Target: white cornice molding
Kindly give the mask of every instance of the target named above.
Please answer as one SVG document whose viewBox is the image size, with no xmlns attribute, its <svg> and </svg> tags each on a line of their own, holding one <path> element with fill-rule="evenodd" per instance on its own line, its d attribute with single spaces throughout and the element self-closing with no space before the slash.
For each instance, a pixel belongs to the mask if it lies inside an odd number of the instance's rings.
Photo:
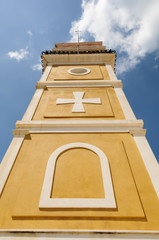
<svg viewBox="0 0 159 240">
<path fill-rule="evenodd" d="M 90 53 L 92 54 L 53 54 L 43 55 L 43 66 L 44 68 L 49 65 L 78 65 L 97 64 L 107 64 L 111 65 L 114 70 L 115 60 L 116 54 L 114 53 L 94 53 L 96 54 Z"/>
<path fill-rule="evenodd" d="M 36 88 L 38 89 L 38 88 L 55 87 L 88 87 L 105 87 L 112 86 L 118 88 L 122 88 L 122 84 L 121 80 L 114 81 L 110 80 L 68 80 L 66 81 L 45 81 L 37 82 L 37 84 Z"/>
<path fill-rule="evenodd" d="M 17 129 L 14 129 L 12 130 L 13 136 L 19 137 L 17 136 L 24 136 L 30 133 L 31 132 L 27 129 L 19 129 L 21 130 Z"/>
<path fill-rule="evenodd" d="M 103 62 L 77 62 L 79 63 L 72 62 L 66 63 L 68 62 L 64 63 L 57 62 L 53 63 L 48 63 L 47 67 L 48 66 L 52 66 L 50 67 L 55 66 L 70 66 L 85 65 L 105 65 L 105 63 Z"/>
<path fill-rule="evenodd" d="M 138 240 L 155 240 L 159 239 L 159 231 L 134 230 L 117 230 L 91 229 L 82 230 L 80 229 L 0 229 L 0 239 L 11 239 L 11 240 L 16 238 L 14 237 L 19 237 L 24 240 L 29 239 L 30 236 L 32 240 L 33 239 L 39 239 L 43 240 L 50 239 L 51 236 L 53 240 L 54 239 L 63 240 L 64 238 L 73 240 L 78 239 L 88 240 L 92 238 L 93 239 L 106 239 L 111 240 L 109 239 L 116 240 L 121 240 L 125 239 L 126 240 L 128 239 L 133 240 L 131 239 Z"/>
<path fill-rule="evenodd" d="M 72 62 L 66 63 L 68 62 L 64 63 L 57 62 L 53 63 L 48 63 L 48 66 L 68 66 L 75 65 L 73 66 L 82 65 L 105 65 L 105 63 L 103 62 Z"/>
<path fill-rule="evenodd" d="M 70 234 L 72 233 L 87 234 L 91 233 L 96 235 L 101 233 L 108 235 L 110 239 L 110 234 L 119 234 L 119 236 L 122 236 L 124 233 L 124 236 L 127 235 L 133 234 L 134 236 L 138 235 L 142 237 L 143 236 L 145 236 L 150 235 L 152 238 L 152 235 L 155 235 L 159 237 L 159 231 L 143 230 L 121 230 L 115 229 L 117 230 L 94 229 L 0 229 L 0 233 L 12 233 L 10 234 L 17 233 L 26 233 L 24 232 L 33 233 L 53 233 L 61 235 L 64 233 Z M 89 236 L 90 238 L 90 235 Z"/>
<path fill-rule="evenodd" d="M 67 127 L 62 127 L 60 128 L 32 128 L 28 133 L 28 129 L 23 130 L 22 132 L 22 134 L 20 129 L 17 129 L 13 130 L 13 135 L 16 136 L 20 136 L 24 134 L 24 133 L 28 134 L 35 133 L 42 133 L 40 134 L 47 133 L 71 133 L 69 132 L 78 133 L 84 133 L 82 132 L 89 133 L 130 133 L 132 136 L 134 133 L 137 137 L 138 133 L 138 129 L 133 129 L 133 134 L 130 128 L 114 128 L 98 127 L 91 128 L 85 127 L 79 127 L 71 128 Z M 143 131 L 142 136 L 144 136 L 146 132 L 145 129 L 142 129 L 139 134 L 141 137 L 141 131 L 142 133 Z"/>
<path fill-rule="evenodd" d="M 98 127 L 119 128 L 124 128 L 129 129 L 127 128 L 134 129 L 139 128 L 139 129 L 143 128 L 143 120 L 49 120 L 51 121 L 43 120 L 25 121 L 21 120 L 23 121 L 17 121 L 16 124 L 16 128 L 18 129 L 22 129 L 26 128 L 30 129 L 35 128 L 48 128 L 67 127 L 89 127 L 87 128 L 94 127 Z"/>
<path fill-rule="evenodd" d="M 131 135 L 136 136 L 145 136 L 146 134 L 146 129 L 131 129 L 130 132 Z"/>
<path fill-rule="evenodd" d="M 7 240 L 13 240 L 17 239 L 26 240 L 40 240 L 48 240 L 53 239 L 62 240 L 66 239 L 79 240 L 88 240 L 92 239 L 97 240 L 97 239 L 108 240 L 151 240 L 158 240 L 159 238 L 159 233 L 156 231 L 127 231 L 123 231 L 119 232 L 118 230 L 113 231 L 91 230 L 85 230 L 87 231 L 81 230 L 81 231 L 77 229 L 72 231 L 70 230 L 40 230 L 31 230 L 26 229 L 22 230 L 5 230 L 4 232 L 0 231 L 0 239 L 4 240 L 4 238 Z"/>
<path fill-rule="evenodd" d="M 38 128 L 32 128 L 28 133 L 28 129 L 23 130 L 22 134 L 20 129 L 15 129 L 13 130 L 13 134 L 16 138 L 16 136 L 20 136 L 24 134 L 24 132 L 27 136 L 27 134 L 38 133 L 42 133 L 40 134 L 47 133 L 69 133 L 73 132 L 74 133 L 130 133 L 132 136 L 134 133 L 137 137 L 138 131 L 138 129 L 133 129 L 133 134 L 132 134 L 131 129 L 125 128 L 114 128 L 112 129 L 104 127 L 88 128 L 82 127 L 68 128 L 64 128 L 60 127 L 62 128 L 42 128 L 44 129 Z M 143 137 L 145 133 L 145 129 L 141 130 L 143 131 L 142 135 Z M 140 131 L 140 135 L 141 137 L 141 133 Z"/>
<path fill-rule="evenodd" d="M 13 130 L 13 134 L 14 136 L 26 134 L 31 133 L 45 133 L 64 132 L 62 133 L 71 132 L 119 132 L 128 132 L 132 134 L 140 135 L 144 136 L 146 132 L 145 129 L 142 129 L 143 125 L 143 121 L 141 120 L 132 121 L 132 120 L 126 121 L 128 120 L 56 120 L 52 121 L 17 121 L 16 126 L 17 129 Z"/>
<path fill-rule="evenodd" d="M 89 232 L 90 233 L 95 236 L 96 236 L 99 234 L 103 233 L 103 235 L 108 235 L 110 239 L 111 235 L 110 234 L 114 235 L 118 234 L 117 238 L 121 238 L 120 237 L 124 240 L 126 236 L 131 236 L 134 235 L 135 239 L 137 239 L 136 237 L 137 235 L 141 237 L 142 239 L 143 235 L 145 237 L 151 237 L 151 240 L 152 240 L 152 236 L 157 237 L 159 237 L 159 231 L 143 230 L 121 230 L 115 229 L 117 230 L 93 229 L 0 229 L 0 233 L 8 233 L 12 234 L 17 233 L 29 233 L 33 234 L 38 233 L 44 233 L 59 234 L 59 236 L 65 234 L 69 234 L 76 233 L 80 236 L 83 234 L 88 234 L 89 238 L 90 238 Z M 112 239 L 114 238 L 113 236 Z"/>
</svg>

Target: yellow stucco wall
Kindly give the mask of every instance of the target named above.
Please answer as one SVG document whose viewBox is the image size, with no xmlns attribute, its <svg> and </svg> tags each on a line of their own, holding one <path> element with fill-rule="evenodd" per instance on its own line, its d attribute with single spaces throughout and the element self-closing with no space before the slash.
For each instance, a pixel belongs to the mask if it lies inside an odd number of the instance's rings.
<svg viewBox="0 0 159 240">
<path fill-rule="evenodd" d="M 32 120 L 49 120 L 61 118 L 75 118 L 73 119 L 82 118 L 91 118 L 96 119 L 94 118 L 103 119 L 125 119 L 125 117 L 122 110 L 113 87 L 101 87 L 103 88 L 98 87 L 94 88 L 88 87 L 79 88 L 81 87 L 65 88 L 49 88 L 45 89 L 35 113 Z M 83 99 L 96 98 L 101 98 L 101 104 L 83 104 L 85 111 L 84 113 L 72 113 L 72 109 L 74 104 L 68 104 L 56 105 L 57 98 L 69 98 L 74 99 L 73 92 L 85 92 Z"/>
<path fill-rule="evenodd" d="M 74 65 L 70 66 L 71 65 L 67 66 L 53 66 L 49 75 L 47 79 L 47 81 L 55 81 L 76 80 L 110 80 L 110 78 L 107 70 L 105 66 L 106 65 Z M 68 70 L 74 67 L 81 67 L 88 68 L 90 69 L 90 73 L 83 75 L 77 76 L 79 75 L 73 75 L 68 73 Z"/>
<path fill-rule="evenodd" d="M 56 163 L 54 181 L 52 189 L 52 193 L 51 197 L 54 198 L 103 198 L 105 197 L 102 177 L 100 161 L 98 155 L 93 152 L 87 149 L 71 149 L 62 153 L 58 158 Z"/>
<path fill-rule="evenodd" d="M 159 208 L 158 199 L 133 138 L 129 133 L 63 133 L 51 134 L 44 133 L 42 134 L 33 134 L 26 136 L 18 155 L 10 175 L 0 199 L 0 228 L 25 229 L 97 229 L 154 230 L 159 230 Z M 109 209 L 105 210 L 91 209 L 64 209 L 55 209 L 39 210 L 39 202 L 47 163 L 50 156 L 58 147 L 73 142 L 82 142 L 91 144 L 99 148 L 104 152 L 108 159 L 112 178 L 117 208 L 113 210 Z M 53 186 L 58 185 L 62 191 L 68 196 L 76 196 L 73 192 L 78 191 L 80 195 L 88 198 L 95 195 L 94 191 L 96 191 L 97 186 L 92 187 L 92 182 L 100 181 L 101 177 L 101 171 L 98 159 L 93 155 L 91 151 L 85 151 L 81 154 L 81 149 L 75 149 L 61 155 L 55 171 L 56 175 Z M 78 180 L 84 171 L 88 181 L 89 169 L 92 169 L 94 179 L 87 184 L 90 193 L 86 196 L 86 190 L 83 182 L 80 182 L 76 190 L 72 179 Z M 88 163 L 80 165 L 79 161 L 82 161 L 82 156 L 84 156 L 83 161 L 88 159 Z M 102 197 L 102 182 L 97 195 Z M 63 185 L 59 185 L 60 179 L 67 182 Z M 76 176 L 77 165 L 79 165 L 79 176 Z M 51 197 L 56 197 L 59 193 L 55 191 Z M 69 168 L 69 176 L 63 171 Z M 69 161 L 59 168 L 64 160 Z M 65 192 L 65 187 L 69 188 L 69 192 Z M 97 168 L 97 174 L 93 170 Z M 69 167 L 71 163 L 72 168 Z"/>
</svg>

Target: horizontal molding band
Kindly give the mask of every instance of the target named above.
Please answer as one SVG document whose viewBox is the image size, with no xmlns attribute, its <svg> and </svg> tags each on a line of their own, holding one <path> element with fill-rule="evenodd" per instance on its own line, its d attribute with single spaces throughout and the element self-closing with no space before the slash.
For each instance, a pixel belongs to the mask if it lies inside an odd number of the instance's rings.
<svg viewBox="0 0 159 240">
<path fill-rule="evenodd" d="M 88 128 L 93 127 L 97 127 L 104 128 L 102 127 L 115 128 L 120 128 L 124 129 L 124 128 L 128 129 L 137 128 L 143 128 L 143 120 L 49 120 L 51 121 L 45 120 L 34 120 L 32 121 L 17 121 L 16 124 L 16 128 L 18 129 L 29 128 L 27 129 L 38 128 L 48 128 L 67 127 L 88 127 Z"/>
<path fill-rule="evenodd" d="M 146 130 L 145 129 L 141 129 L 139 132 L 139 129 L 129 129 L 123 128 L 125 129 L 119 128 L 114 129 L 106 128 L 86 128 L 79 128 L 75 127 L 77 128 L 46 128 L 40 129 L 42 128 L 34 128 L 29 130 L 27 129 L 20 130 L 22 129 L 16 129 L 12 130 L 14 136 L 20 136 L 25 134 L 25 135 L 33 133 L 69 133 L 71 132 L 78 133 L 82 132 L 81 133 L 85 132 L 86 133 L 93 133 L 97 132 L 104 133 L 129 133 L 134 136 L 145 136 L 146 132 Z"/>
<path fill-rule="evenodd" d="M 38 89 L 38 88 L 55 87 L 88 87 L 107 87 L 111 86 L 115 87 L 122 88 L 123 85 L 122 84 L 121 80 L 111 81 L 113 80 L 79 80 L 81 81 L 77 80 L 68 80 L 64 81 L 41 81 L 37 82 L 36 88 Z"/>
<path fill-rule="evenodd" d="M 62 65 L 63 66 L 68 65 L 66 66 L 73 65 L 105 65 L 105 62 L 100 62 L 96 61 L 98 62 L 71 62 L 67 63 L 66 61 L 66 63 L 60 62 L 56 62 L 52 63 L 50 62 L 46 65 L 51 66 L 55 66 Z"/>
<path fill-rule="evenodd" d="M 79 229 L 46 229 L 0 229 L 0 233 L 11 233 L 9 234 L 16 233 L 52 233 L 58 234 L 60 235 L 65 233 L 68 234 L 74 233 L 81 234 L 87 234 L 91 233 L 92 234 L 97 234 L 102 233 L 105 235 L 109 234 L 109 235 L 109 239 L 111 235 L 110 234 L 115 234 L 124 235 L 126 238 L 126 235 L 130 235 L 130 234 L 135 236 L 138 235 L 150 235 L 152 238 L 152 235 L 159 235 L 159 231 L 143 230 L 113 230 L 95 229 L 94 230 L 92 229 L 83 230 Z M 89 236 L 90 238 L 90 235 Z"/>
<path fill-rule="evenodd" d="M 136 135 L 145 136 L 146 130 L 141 128 L 143 128 L 143 120 L 59 120 L 45 121 L 40 120 L 38 121 L 17 121 L 16 124 L 16 129 L 13 130 L 13 134 L 14 136 L 27 134 L 31 133 L 58 132 L 130 132 L 133 136 L 134 134 Z"/>
</svg>

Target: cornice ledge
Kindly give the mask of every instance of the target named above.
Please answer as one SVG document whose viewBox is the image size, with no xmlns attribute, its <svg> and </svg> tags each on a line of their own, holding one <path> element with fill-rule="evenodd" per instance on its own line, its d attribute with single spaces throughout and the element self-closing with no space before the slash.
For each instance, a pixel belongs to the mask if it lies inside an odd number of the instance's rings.
<svg viewBox="0 0 159 240">
<path fill-rule="evenodd" d="M 135 236 L 136 235 L 151 235 L 149 236 L 155 235 L 159 235 L 159 231 L 147 230 L 114 230 L 96 229 L 97 230 L 89 229 L 84 230 L 80 229 L 0 229 L 0 233 L 11 233 L 9 234 L 16 233 L 49 233 L 62 234 L 66 233 L 67 234 L 75 233 L 80 234 L 85 234 L 89 233 L 94 234 L 101 234 L 101 233 L 105 234 L 109 234 L 109 238 L 110 236 L 110 234 L 119 234 L 119 236 L 124 234 L 125 236 L 130 234 Z"/>
<path fill-rule="evenodd" d="M 43 71 L 47 65 L 73 65 L 80 65 L 85 64 L 83 65 L 90 64 L 110 64 L 114 70 L 115 65 L 116 55 L 115 53 L 95 53 L 87 54 L 89 53 L 84 53 L 82 54 L 44 54 L 42 55 L 42 59 Z"/>
<path fill-rule="evenodd" d="M 14 137 L 20 137 L 34 133 L 68 133 L 72 132 L 77 133 L 83 132 L 88 133 L 125 133 L 129 133 L 133 136 L 145 136 L 146 132 L 146 130 L 145 129 L 141 129 L 139 132 L 139 129 L 134 129 L 126 127 L 112 127 L 114 128 L 106 127 L 89 127 L 91 128 L 85 127 L 60 127 L 58 128 L 52 127 L 48 128 L 33 128 L 17 129 L 13 130 L 13 133 Z"/>
<path fill-rule="evenodd" d="M 24 129 L 41 128 L 41 129 L 45 128 L 70 127 L 89 127 L 87 128 L 94 127 L 101 127 L 116 128 L 120 128 L 120 126 L 123 130 L 124 128 L 129 129 L 127 128 L 135 129 L 139 129 L 143 128 L 143 120 L 49 120 L 51 121 L 43 120 L 34 120 L 32 121 L 17 121 L 16 124 L 16 129 Z"/>
<path fill-rule="evenodd" d="M 76 80 L 70 80 L 66 81 L 46 81 L 42 82 L 42 81 L 37 82 L 36 88 L 39 89 L 39 88 L 54 87 L 65 87 L 70 86 L 68 87 L 80 86 L 78 87 L 85 86 L 103 86 L 101 87 L 108 86 L 112 86 L 118 88 L 122 88 L 123 86 L 121 80 L 111 81 L 113 80 L 80 80 L 82 81 Z"/>
<path fill-rule="evenodd" d="M 130 134 L 134 136 L 145 136 L 146 134 L 146 129 L 132 129 L 131 131 L 130 129 Z"/>
<path fill-rule="evenodd" d="M 124 133 L 128 133 L 128 132 L 134 136 L 144 136 L 146 132 L 146 130 L 142 129 L 143 125 L 143 121 L 141 120 L 95 120 L 97 121 L 91 120 L 63 120 L 59 121 L 56 120 L 52 121 L 17 121 L 16 126 L 17 129 L 13 130 L 13 135 L 16 136 L 26 135 L 32 133 L 51 133 L 64 132 L 62 133 L 71 132 L 95 132 Z"/>
<path fill-rule="evenodd" d="M 20 136 L 18 137 L 23 136 L 24 136 L 28 134 L 29 134 L 29 129 L 13 129 L 12 131 L 14 138 L 15 136 L 17 137 Z"/>
</svg>

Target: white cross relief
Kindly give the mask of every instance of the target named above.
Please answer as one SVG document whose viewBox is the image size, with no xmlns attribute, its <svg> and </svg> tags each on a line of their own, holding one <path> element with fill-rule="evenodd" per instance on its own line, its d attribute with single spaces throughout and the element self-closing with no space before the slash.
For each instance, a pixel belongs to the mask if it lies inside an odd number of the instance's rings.
<svg viewBox="0 0 159 240">
<path fill-rule="evenodd" d="M 74 105 L 72 111 L 73 112 L 85 112 L 85 110 L 83 104 L 83 103 L 94 104 L 101 104 L 101 102 L 100 98 L 93 98 L 87 99 L 83 99 L 84 93 L 85 92 L 73 92 L 75 99 L 69 99 L 57 98 L 56 104 L 58 105 L 59 104 L 65 104 L 74 103 Z"/>
</svg>

